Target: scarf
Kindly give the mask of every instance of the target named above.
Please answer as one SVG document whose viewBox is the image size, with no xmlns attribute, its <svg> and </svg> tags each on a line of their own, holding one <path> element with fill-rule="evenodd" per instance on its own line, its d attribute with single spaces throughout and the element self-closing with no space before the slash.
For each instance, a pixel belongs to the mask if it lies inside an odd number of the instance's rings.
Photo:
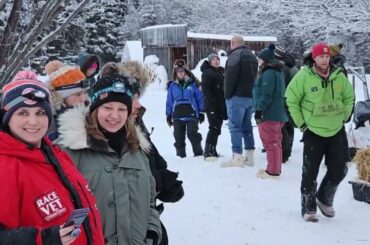
<svg viewBox="0 0 370 245">
<path fill-rule="evenodd" d="M 315 62 L 313 65 L 313 69 L 315 72 L 316 73 L 321 77 L 325 79 L 327 79 L 329 77 L 330 73 L 330 66 L 327 66 L 329 67 L 325 70 L 322 69 L 316 66 Z"/>
</svg>

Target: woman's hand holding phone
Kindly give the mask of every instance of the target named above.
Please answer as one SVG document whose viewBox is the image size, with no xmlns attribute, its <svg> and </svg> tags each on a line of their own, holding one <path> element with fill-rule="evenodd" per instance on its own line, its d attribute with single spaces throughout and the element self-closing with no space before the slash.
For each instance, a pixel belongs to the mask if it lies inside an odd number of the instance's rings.
<svg viewBox="0 0 370 245">
<path fill-rule="evenodd" d="M 75 239 L 79 236 L 74 237 L 73 238 L 72 233 L 75 229 L 75 227 L 72 223 L 72 225 L 63 228 L 63 224 L 61 227 L 60 225 L 60 231 L 59 231 L 62 244 L 64 245 L 68 245 L 75 241 Z"/>
</svg>

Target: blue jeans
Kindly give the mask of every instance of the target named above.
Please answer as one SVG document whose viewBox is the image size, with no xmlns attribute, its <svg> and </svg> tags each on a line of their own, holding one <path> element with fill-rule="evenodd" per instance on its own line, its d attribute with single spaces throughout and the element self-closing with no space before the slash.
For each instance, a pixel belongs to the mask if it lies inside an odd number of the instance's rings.
<svg viewBox="0 0 370 245">
<path fill-rule="evenodd" d="M 232 149 L 233 153 L 243 154 L 243 144 L 242 140 L 244 139 L 244 149 L 246 150 L 255 149 L 254 143 L 253 130 L 251 120 L 252 113 L 253 107 L 253 98 L 249 97 L 242 97 L 234 96 L 231 98 L 226 100 L 228 119 L 228 125 L 231 137 Z"/>
</svg>

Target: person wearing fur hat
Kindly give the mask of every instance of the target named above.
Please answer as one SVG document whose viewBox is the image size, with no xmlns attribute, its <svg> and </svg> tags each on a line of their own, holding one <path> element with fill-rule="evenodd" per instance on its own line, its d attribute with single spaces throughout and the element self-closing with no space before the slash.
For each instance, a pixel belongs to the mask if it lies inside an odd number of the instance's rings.
<svg viewBox="0 0 370 245">
<path fill-rule="evenodd" d="M 174 130 L 174 135 L 175 141 L 174 145 L 176 149 L 176 155 L 182 158 L 186 157 L 186 151 L 185 136 L 186 134 L 191 143 L 194 155 L 195 156 L 199 156 L 203 155 L 203 149 L 201 144 L 202 136 L 198 131 L 199 129 L 198 124 L 204 122 L 203 105 L 203 94 L 197 85 L 193 75 L 187 68 L 184 60 L 180 59 L 175 61 L 173 66 L 174 74 L 174 80 L 169 83 L 167 94 L 166 107 L 166 112 L 167 122 L 170 127 L 173 126 Z"/>
<path fill-rule="evenodd" d="M 3 95 L 1 103 L 3 129 L 0 133 L 0 182 L 1 188 L 0 197 L 1 201 L 0 210 L 0 244 L 60 244 L 67 245 L 72 243 L 77 245 L 96 244 L 100 245 L 104 244 L 100 215 L 96 207 L 96 202 L 85 179 L 75 167 L 67 154 L 51 143 L 45 135 L 52 120 L 52 112 L 49 90 L 43 83 L 37 80 L 37 74 L 26 70 L 17 73 L 13 81 L 3 87 Z M 74 209 L 89 208 L 88 216 L 80 227 L 73 225 L 63 226 Z"/>
<path fill-rule="evenodd" d="M 326 43 L 318 43 L 313 46 L 311 54 L 312 63 L 303 67 L 294 77 L 288 86 L 285 94 L 286 100 L 290 114 L 296 126 L 303 132 L 303 136 L 302 140 L 304 144 L 301 189 L 301 214 L 304 220 L 312 222 L 317 222 L 318 218 L 316 214 L 317 206 L 324 216 L 331 218 L 335 216 L 335 211 L 333 207 L 334 196 L 339 185 L 347 174 L 348 144 L 344 124 L 351 114 L 354 103 L 354 92 L 351 84 L 340 68 L 330 64 L 330 49 Z M 321 162 L 324 157 L 327 171 L 317 191 L 317 178 Z"/>
<path fill-rule="evenodd" d="M 200 87 L 200 82 L 187 66 L 187 65 L 184 59 L 178 59 L 174 61 L 172 72 L 172 80 L 170 81 L 169 82 L 167 87 L 169 87 L 172 81 L 175 81 L 177 78 L 177 68 L 183 68 L 185 72 L 185 75 L 190 78 L 190 79 L 194 81 L 195 85 L 198 87 Z"/>
<path fill-rule="evenodd" d="M 334 66 L 339 67 L 341 68 L 344 74 L 348 77 L 347 71 L 344 64 L 345 64 L 346 60 L 345 56 L 342 54 L 343 44 L 341 43 L 334 44 L 334 43 L 329 45 L 331 58 L 331 62 Z"/>
<path fill-rule="evenodd" d="M 52 72 L 48 75 L 50 79 L 49 86 L 51 91 L 54 110 L 55 112 L 55 121 L 54 125 L 51 129 L 48 134 L 49 139 L 53 141 L 58 138 L 58 130 L 57 119 L 59 115 L 63 113 L 67 110 L 79 105 L 88 105 L 89 101 L 86 92 L 90 86 L 89 82 L 79 68 L 65 65 Z"/>
<path fill-rule="evenodd" d="M 67 111 L 59 117 L 60 129 L 59 144 L 66 149 L 78 168 L 91 185 L 91 189 L 97 198 L 97 205 L 101 213 L 104 233 L 107 244 L 127 245 L 132 244 L 157 244 L 161 239 L 161 229 L 158 212 L 155 207 L 155 181 L 151 173 L 146 152 L 150 152 L 150 144 L 145 137 L 140 137 L 141 134 L 132 122 L 128 118 L 132 111 L 132 97 L 135 92 L 135 86 L 133 86 L 129 77 L 117 74 L 110 74 L 98 79 L 92 88 L 91 104 L 89 108 L 79 107 Z"/>
<path fill-rule="evenodd" d="M 281 174 L 282 156 L 282 148 L 281 144 L 282 138 L 281 130 L 284 124 L 288 119 L 284 107 L 285 80 L 282 65 L 276 60 L 274 52 L 275 48 L 275 44 L 271 44 L 266 48 L 264 49 L 257 55 L 260 62 L 259 77 L 254 85 L 253 92 L 255 116 L 254 116 L 257 124 L 261 140 L 267 155 L 267 166 L 266 170 L 263 169 L 258 172 L 258 177 L 265 178 L 277 177 Z"/>
<path fill-rule="evenodd" d="M 205 111 L 207 115 L 209 126 L 209 130 L 207 135 L 204 154 L 204 158 L 207 160 L 215 160 L 219 155 L 216 150 L 218 138 L 221 133 L 221 128 L 223 120 L 227 120 L 227 114 L 225 101 L 224 96 L 224 78 L 223 74 L 224 72 L 224 68 L 220 66 L 220 59 L 217 54 L 211 53 L 203 63 L 200 68 L 202 72 L 202 81 L 201 85 L 204 96 L 204 105 Z"/>
<path fill-rule="evenodd" d="M 222 164 L 222 167 L 244 167 L 245 165 L 252 166 L 254 165 L 254 151 L 255 147 L 252 124 L 251 120 L 253 107 L 253 97 L 252 93 L 253 85 L 257 76 L 258 66 L 257 58 L 247 47 L 242 36 L 238 35 L 234 35 L 230 42 L 230 50 L 225 69 L 224 90 L 227 108 L 229 133 L 230 132 L 232 156 L 231 160 Z M 245 150 L 245 155 L 243 155 L 243 150 Z"/>
<path fill-rule="evenodd" d="M 178 173 L 169 170 L 166 161 L 161 155 L 150 137 L 153 132 L 154 128 L 152 128 L 152 132 L 149 132 L 144 122 L 143 117 L 147 109 L 140 103 L 140 98 L 145 94 L 145 90 L 150 80 L 148 71 L 141 64 L 136 61 L 127 61 L 127 62 L 114 65 L 104 66 L 101 73 L 103 72 L 105 66 L 105 75 L 107 75 L 107 71 L 115 71 L 114 67 L 117 67 L 116 72 L 135 78 L 135 81 L 138 85 L 134 87 L 138 89 L 133 91 L 132 102 L 132 110 L 129 119 L 133 121 L 138 128 L 139 126 L 140 137 L 145 137 L 151 145 L 149 152 L 146 152 L 152 174 L 156 182 L 156 197 L 155 198 L 164 203 L 158 205 L 156 206 L 157 210 L 162 214 L 165 206 L 162 204 L 168 202 L 174 203 L 179 201 L 183 197 L 184 192 L 181 180 L 178 180 Z M 168 238 L 166 228 L 161 220 L 162 235 L 162 239 L 159 245 L 168 245 Z"/>
</svg>

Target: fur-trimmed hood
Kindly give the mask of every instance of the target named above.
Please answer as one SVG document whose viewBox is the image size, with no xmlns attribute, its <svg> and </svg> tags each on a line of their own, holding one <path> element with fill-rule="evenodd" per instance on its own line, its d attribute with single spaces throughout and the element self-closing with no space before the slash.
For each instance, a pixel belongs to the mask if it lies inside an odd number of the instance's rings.
<svg viewBox="0 0 370 245">
<path fill-rule="evenodd" d="M 127 62 L 118 64 L 119 73 L 121 74 L 125 74 L 134 78 L 140 83 L 141 87 L 147 87 L 150 81 L 149 71 L 142 65 L 139 62 L 135 61 L 129 61 Z"/>
<path fill-rule="evenodd" d="M 86 124 L 86 117 L 89 112 L 89 108 L 84 106 L 76 106 L 76 107 L 69 109 L 60 115 L 58 119 L 58 124 L 60 125 L 58 129 L 59 134 L 59 138 L 54 142 L 65 148 L 68 148 L 74 150 L 86 149 L 92 147 L 89 143 L 89 137 L 87 133 Z M 135 126 L 136 133 L 140 144 L 140 148 L 147 154 L 151 149 L 151 145 L 150 143 L 141 129 L 140 126 Z"/>
</svg>

